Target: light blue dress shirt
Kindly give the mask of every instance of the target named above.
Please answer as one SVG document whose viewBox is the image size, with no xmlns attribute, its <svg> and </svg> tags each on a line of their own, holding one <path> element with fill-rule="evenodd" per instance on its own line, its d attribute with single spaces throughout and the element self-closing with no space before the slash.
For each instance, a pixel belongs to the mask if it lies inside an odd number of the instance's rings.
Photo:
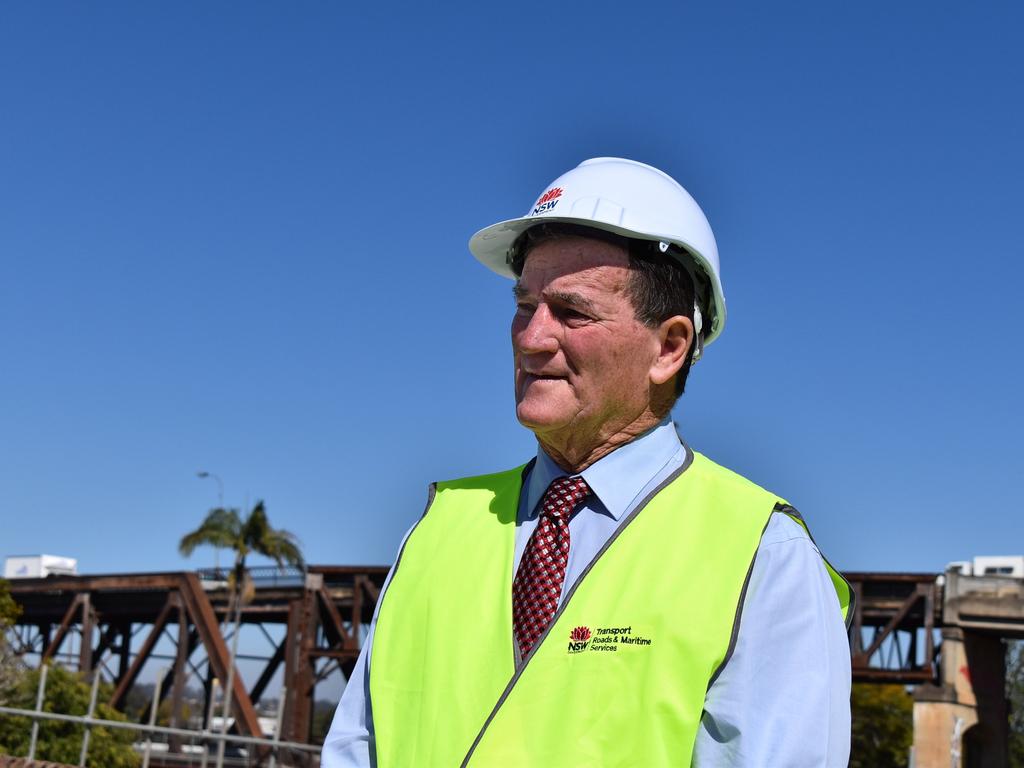
<svg viewBox="0 0 1024 768">
<path fill-rule="evenodd" d="M 848 766 L 850 735 L 850 652 L 836 594 L 818 551 L 804 529 L 783 513 L 774 513 L 763 535 L 751 574 L 733 655 L 708 692 L 693 755 L 694 768 L 750 766 L 781 768 Z M 570 521 L 570 549 L 563 596 L 631 511 L 687 459 L 688 448 L 680 442 L 673 423 L 668 418 L 643 435 L 607 455 L 581 473 L 593 492 Z M 372 709 L 368 683 L 375 615 L 370 631 L 338 707 L 322 753 L 322 768 L 369 768 L 374 765 Z M 515 546 L 515 569 L 537 524 L 537 505 L 551 481 L 566 474 L 540 449 L 520 497 Z"/>
</svg>

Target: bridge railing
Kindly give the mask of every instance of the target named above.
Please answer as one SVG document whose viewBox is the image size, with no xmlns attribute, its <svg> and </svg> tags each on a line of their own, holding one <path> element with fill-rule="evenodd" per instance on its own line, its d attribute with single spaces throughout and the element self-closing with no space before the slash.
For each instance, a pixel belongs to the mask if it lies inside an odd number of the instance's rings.
<svg viewBox="0 0 1024 768">
<path fill-rule="evenodd" d="M 255 566 L 246 569 L 255 586 L 260 587 L 291 587 L 303 585 L 307 571 L 306 567 L 290 566 Z M 221 568 L 203 568 L 196 571 L 203 584 L 227 582 L 232 570 L 229 566 Z"/>
</svg>

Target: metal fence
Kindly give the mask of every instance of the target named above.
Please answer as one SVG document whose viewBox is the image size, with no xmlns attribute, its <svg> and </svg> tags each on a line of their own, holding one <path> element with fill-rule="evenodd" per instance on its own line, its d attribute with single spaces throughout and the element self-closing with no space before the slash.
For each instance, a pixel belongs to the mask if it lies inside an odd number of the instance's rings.
<svg viewBox="0 0 1024 768">
<path fill-rule="evenodd" d="M 320 746 L 281 740 L 276 736 L 281 732 L 280 710 L 274 738 L 261 738 L 226 733 L 226 725 L 218 731 L 209 726 L 201 731 L 156 725 L 155 721 L 160 695 L 160 678 L 154 690 L 154 701 L 148 724 L 94 718 L 100 675 L 94 673 L 87 715 L 73 715 L 43 711 L 48 667 L 44 664 L 40 669 L 40 675 L 36 706 L 33 710 L 0 706 L 0 715 L 28 718 L 31 723 L 29 747 L 25 758 L 35 760 L 39 739 L 40 721 L 48 720 L 82 725 L 83 733 L 79 761 L 80 768 L 87 768 L 91 729 L 97 727 L 134 731 L 145 735 L 145 740 L 134 745 L 142 755 L 142 768 L 148 768 L 155 754 L 161 764 L 222 768 L 226 766 L 280 768 L 315 768 L 319 766 Z M 177 742 L 178 751 L 171 751 L 171 742 Z"/>
</svg>

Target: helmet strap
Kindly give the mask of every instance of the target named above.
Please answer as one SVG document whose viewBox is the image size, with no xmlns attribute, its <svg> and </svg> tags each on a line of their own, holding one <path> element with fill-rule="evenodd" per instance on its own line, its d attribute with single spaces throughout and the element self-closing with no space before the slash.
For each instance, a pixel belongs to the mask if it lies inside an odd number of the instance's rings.
<svg viewBox="0 0 1024 768">
<path fill-rule="evenodd" d="M 694 345 L 691 357 L 691 365 L 697 362 L 701 359 L 703 351 L 703 340 L 704 334 L 702 333 L 703 319 L 699 301 L 695 299 L 694 304 L 693 327 L 694 325 Z"/>
</svg>

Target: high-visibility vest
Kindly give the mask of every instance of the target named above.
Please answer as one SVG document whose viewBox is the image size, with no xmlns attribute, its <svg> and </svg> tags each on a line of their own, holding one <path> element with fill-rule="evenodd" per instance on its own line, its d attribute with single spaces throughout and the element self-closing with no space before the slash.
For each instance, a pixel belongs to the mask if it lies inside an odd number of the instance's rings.
<svg viewBox="0 0 1024 768">
<path fill-rule="evenodd" d="M 370 694 L 378 764 L 381 768 L 479 766 L 494 768 L 584 766 L 689 766 L 707 689 L 725 665 L 735 640 L 745 589 L 762 533 L 774 511 L 794 512 L 783 500 L 696 453 L 690 462 L 626 519 L 567 594 L 548 629 L 517 668 L 511 605 L 516 519 L 524 469 L 442 483 L 433 487 L 427 511 L 407 539 L 378 612 L 370 668 Z M 852 594 L 846 581 L 826 563 L 839 597 L 835 609 L 847 615 Z"/>
</svg>

